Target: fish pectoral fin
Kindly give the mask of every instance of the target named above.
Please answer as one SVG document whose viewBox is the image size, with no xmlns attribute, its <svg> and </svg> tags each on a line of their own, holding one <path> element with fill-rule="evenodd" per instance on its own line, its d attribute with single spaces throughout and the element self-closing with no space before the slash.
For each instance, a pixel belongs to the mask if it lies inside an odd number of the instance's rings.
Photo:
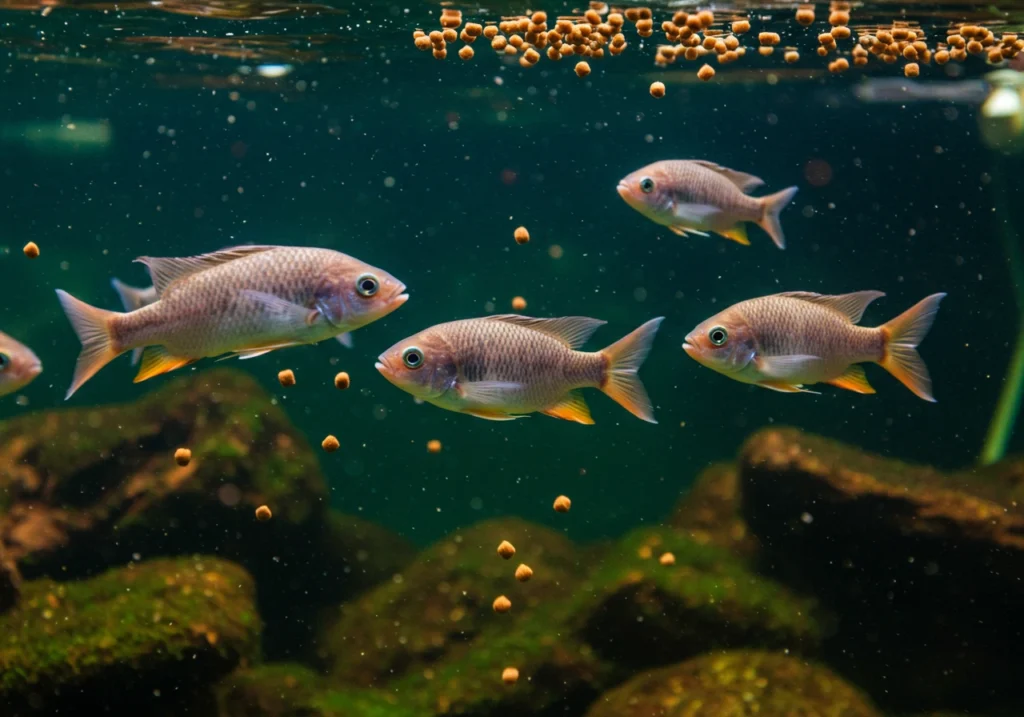
<svg viewBox="0 0 1024 717">
<path fill-rule="evenodd" d="M 512 415 L 495 410 L 476 408 L 471 409 L 464 409 L 460 412 L 470 415 L 488 420 L 501 421 L 505 421 L 514 420 L 518 418 L 526 418 L 526 415 Z"/>
<path fill-rule="evenodd" d="M 540 412 L 546 415 L 563 420 L 576 422 L 587 425 L 591 425 L 595 423 L 591 416 L 589 409 L 582 396 L 579 392 L 574 391 L 569 393 L 554 405 Z"/>
<path fill-rule="evenodd" d="M 740 223 L 729 229 L 717 232 L 722 236 L 745 246 L 750 244 L 745 227 L 742 223 Z"/>
<path fill-rule="evenodd" d="M 862 367 L 857 365 L 852 365 L 841 375 L 826 382 L 838 387 L 863 394 L 873 394 L 877 392 L 869 383 Z"/>
<path fill-rule="evenodd" d="M 270 319 L 285 328 L 299 330 L 306 328 L 320 315 L 319 311 L 299 305 L 272 294 L 251 290 L 242 290 L 241 295 L 260 305 Z"/>
<path fill-rule="evenodd" d="M 710 235 L 706 232 L 700 231 L 681 224 L 669 225 L 668 227 L 673 233 L 684 237 L 690 234 L 706 237 Z"/>
<path fill-rule="evenodd" d="M 155 376 L 169 372 L 195 362 L 197 359 L 172 355 L 164 346 L 151 346 L 146 348 L 143 354 L 141 365 L 133 383 L 138 383 L 149 379 Z"/>
<path fill-rule="evenodd" d="M 279 344 L 242 348 L 231 352 L 227 355 L 216 360 L 221 361 L 237 358 L 240 360 L 255 358 L 275 350 L 300 345 L 300 342 L 284 342 Z"/>
<path fill-rule="evenodd" d="M 343 346 L 350 349 L 353 348 L 353 340 L 350 332 L 346 332 L 336 336 L 336 340 Z"/>
<path fill-rule="evenodd" d="M 760 356 L 754 359 L 756 367 L 760 373 L 771 381 L 777 381 L 795 384 L 799 383 L 799 377 L 815 370 L 822 361 L 821 357 L 810 355 L 802 355 L 796 354 L 766 357 Z"/>
<path fill-rule="evenodd" d="M 481 381 L 474 382 L 468 381 L 458 381 L 455 387 L 461 397 L 469 403 L 482 404 L 502 404 L 507 398 L 509 393 L 523 389 L 523 384 L 513 382 Z"/>
<path fill-rule="evenodd" d="M 799 392 L 820 395 L 820 392 L 812 391 L 799 384 L 789 384 L 782 381 L 763 381 L 756 385 L 776 391 L 790 393 Z"/>
</svg>

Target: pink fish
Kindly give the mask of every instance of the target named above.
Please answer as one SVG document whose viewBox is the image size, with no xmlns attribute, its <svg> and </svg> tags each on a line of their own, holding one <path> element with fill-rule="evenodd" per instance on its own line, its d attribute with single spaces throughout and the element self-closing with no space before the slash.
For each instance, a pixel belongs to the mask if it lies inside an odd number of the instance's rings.
<svg viewBox="0 0 1024 717">
<path fill-rule="evenodd" d="M 19 390 L 27 385 L 37 377 L 42 371 L 42 364 L 34 352 L 27 347 L 6 334 L 0 331 L 0 397 Z"/>
</svg>

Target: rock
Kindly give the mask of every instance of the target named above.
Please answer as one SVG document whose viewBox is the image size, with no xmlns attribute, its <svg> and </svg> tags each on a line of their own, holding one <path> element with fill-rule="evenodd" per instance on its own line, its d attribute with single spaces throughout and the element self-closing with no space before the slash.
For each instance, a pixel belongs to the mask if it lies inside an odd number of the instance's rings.
<svg viewBox="0 0 1024 717">
<path fill-rule="evenodd" d="M 260 619 L 255 605 L 253 579 L 239 566 L 219 559 L 200 557 L 189 559 L 148 561 L 113 570 L 87 580 L 61 583 L 46 579 L 25 582 L 20 603 L 0 618 L 0 710 L 5 716 L 38 713 L 114 711 L 119 713 L 130 708 L 145 710 L 208 684 L 259 655 Z"/>
<path fill-rule="evenodd" d="M 334 676 L 346 682 L 364 686 L 380 686 L 386 681 L 410 671 L 418 672 L 442 659 L 459 655 L 488 625 L 499 624 L 508 629 L 519 617 L 528 615 L 539 606 L 567 599 L 581 575 L 575 547 L 559 533 L 515 518 L 490 520 L 458 531 L 422 552 L 402 573 L 352 602 L 341 605 L 338 619 L 320 650 Z M 494 598 L 504 593 L 512 600 L 512 613 L 500 615 L 491 610 Z M 516 560 L 504 561 L 495 551 L 502 540 L 510 540 L 517 548 Z M 523 584 L 515 580 L 514 573 L 517 563 L 526 562 L 534 571 L 533 579 Z"/>
<path fill-rule="evenodd" d="M 1019 676 L 1024 666 L 1018 643 L 1024 627 L 1024 582 L 1024 516 L 1021 512 L 1019 471 L 1011 466 L 949 474 L 864 453 L 859 449 L 792 429 L 774 428 L 750 436 L 740 455 L 744 517 L 762 545 L 764 564 L 783 579 L 813 591 L 841 617 L 837 632 L 824 647 L 831 664 L 866 687 L 886 708 L 908 710 L 967 708 L 1024 713 L 1024 696 L 1019 689 Z"/>
<path fill-rule="evenodd" d="M 701 656 L 679 664 L 640 674 L 599 698 L 587 713 L 587 717 L 681 717 L 693 715 L 713 715 L 717 717 L 796 717 L 882 717 L 867 698 L 825 667 L 777 653 L 742 650 Z"/>
<path fill-rule="evenodd" d="M 634 668 L 676 662 L 713 649 L 759 646 L 809 653 L 815 650 L 822 635 L 814 601 L 794 593 L 770 579 L 755 574 L 738 559 L 719 547 L 697 544 L 671 528 L 636 529 L 618 542 L 604 557 L 582 587 L 575 592 L 571 605 L 572 621 L 582 638 L 606 659 Z M 673 555 L 674 564 L 664 566 L 659 559 L 667 552 Z"/>
<path fill-rule="evenodd" d="M 14 606 L 18 599 L 21 587 L 21 577 L 15 561 L 6 554 L 3 544 L 0 541 L 0 614 Z"/>
<path fill-rule="evenodd" d="M 402 706 L 395 695 L 383 691 L 355 689 L 334 689 L 319 675 L 300 665 L 288 663 L 279 663 L 238 670 L 224 678 L 216 687 L 217 713 L 222 717 L 430 717 L 425 712 Z"/>
<path fill-rule="evenodd" d="M 725 548 L 734 554 L 747 557 L 755 555 L 758 547 L 756 539 L 750 532 L 740 513 L 739 471 L 733 463 L 716 463 L 702 471 L 688 493 L 680 500 L 668 521 L 669 525 L 680 529 L 692 540 L 700 544 L 710 544 Z"/>
</svg>

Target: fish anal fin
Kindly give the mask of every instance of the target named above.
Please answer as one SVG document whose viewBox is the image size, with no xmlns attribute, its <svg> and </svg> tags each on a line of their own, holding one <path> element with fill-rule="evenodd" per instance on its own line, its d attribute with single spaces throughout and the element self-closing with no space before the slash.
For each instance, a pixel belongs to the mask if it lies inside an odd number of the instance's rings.
<svg viewBox="0 0 1024 717">
<path fill-rule="evenodd" d="M 608 322 L 603 320 L 586 317 L 574 316 L 555 318 L 536 318 L 510 314 L 503 314 L 487 317 L 493 321 L 500 321 L 521 326 L 535 330 L 557 339 L 569 348 L 576 349 L 583 345 L 593 334 L 598 328 Z"/>
<path fill-rule="evenodd" d="M 748 246 L 750 245 L 745 226 L 741 223 L 729 229 L 720 231 L 718 233 L 725 237 L 742 245 Z"/>
<path fill-rule="evenodd" d="M 869 383 L 863 368 L 857 365 L 852 365 L 843 374 L 826 382 L 838 387 L 863 394 L 873 394 L 877 392 Z"/>
<path fill-rule="evenodd" d="M 828 307 L 842 314 L 854 324 L 859 323 L 867 306 L 875 300 L 884 296 L 884 292 L 872 290 L 867 290 L 839 295 L 825 295 L 812 292 L 797 291 L 781 293 L 777 295 L 806 301 Z"/>
<path fill-rule="evenodd" d="M 189 275 L 247 256 L 276 248 L 269 245 L 250 245 L 233 247 L 211 253 L 188 257 L 139 257 L 135 261 L 143 264 L 148 268 L 158 297 L 162 296 L 167 287 L 175 281 Z"/>
<path fill-rule="evenodd" d="M 812 391 L 805 388 L 801 385 L 795 384 L 790 384 L 783 381 L 763 381 L 756 384 L 762 387 L 781 392 L 790 393 L 806 393 L 819 395 L 819 392 Z"/>
<path fill-rule="evenodd" d="M 150 346 L 145 349 L 139 371 L 133 382 L 138 383 L 185 366 L 196 361 L 196 359 L 171 355 L 163 346 Z"/>
<path fill-rule="evenodd" d="M 521 415 L 512 415 L 495 410 L 476 408 L 464 409 L 460 412 L 487 420 L 500 421 L 507 421 L 525 417 Z"/>
<path fill-rule="evenodd" d="M 673 225 L 669 225 L 668 229 L 677 235 L 685 237 L 690 234 L 706 237 L 710 235 L 706 232 L 700 231 L 688 226 L 680 224 Z"/>
<path fill-rule="evenodd" d="M 566 395 L 563 399 L 553 406 L 541 411 L 545 415 L 564 420 L 571 421 L 587 425 L 592 425 L 595 423 L 591 415 L 588 407 L 583 398 L 579 393 L 574 391 Z"/>
<path fill-rule="evenodd" d="M 690 160 L 694 163 L 716 172 L 727 179 L 743 192 L 747 193 L 752 190 L 764 185 L 764 181 L 753 175 L 730 169 L 706 160 Z"/>
</svg>

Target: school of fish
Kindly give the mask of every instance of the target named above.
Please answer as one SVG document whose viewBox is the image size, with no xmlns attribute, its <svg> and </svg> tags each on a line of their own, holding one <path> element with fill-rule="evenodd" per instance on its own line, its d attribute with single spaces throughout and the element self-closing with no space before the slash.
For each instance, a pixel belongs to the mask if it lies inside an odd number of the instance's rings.
<svg viewBox="0 0 1024 717">
<path fill-rule="evenodd" d="M 384 270 L 332 249 L 276 245 L 245 245 L 191 257 L 140 257 L 153 285 L 139 288 L 111 279 L 125 311 L 111 311 L 92 306 L 58 289 L 57 296 L 82 346 L 66 400 L 114 358 L 131 351 L 137 383 L 211 357 L 253 358 L 276 350 L 334 339 L 351 347 L 351 332 L 389 315 L 407 301 L 406 285 Z M 376 368 L 387 381 L 419 400 L 446 410 L 488 420 L 507 421 L 536 413 L 588 425 L 594 423 L 582 390 L 596 388 L 639 419 L 656 424 L 652 403 L 638 375 L 665 317 L 655 317 L 603 349 L 584 352 L 583 346 L 606 321 L 580 316 L 541 318 L 507 314 L 440 322 L 392 345 L 378 357 Z M 867 290 L 837 295 L 790 291 L 741 301 L 703 321 L 687 334 L 682 349 L 699 364 L 738 382 L 787 393 L 815 393 L 806 386 L 823 383 L 863 394 L 875 393 L 861 364 L 877 363 L 923 400 L 935 402 L 929 372 L 917 349 L 934 322 L 943 293 L 934 293 L 876 328 L 858 325 L 868 305 L 885 293 Z M 618 194 L 633 210 L 680 236 L 715 234 L 748 246 L 747 224 L 759 226 L 780 250 L 786 248 L 780 215 L 798 191 L 794 186 L 761 197 L 750 195 L 765 183 L 759 178 L 702 159 L 658 161 L 628 174 L 617 185 Z M 0 332 L 0 397 L 21 390 L 42 372 L 42 363 L 28 347 Z"/>
</svg>

